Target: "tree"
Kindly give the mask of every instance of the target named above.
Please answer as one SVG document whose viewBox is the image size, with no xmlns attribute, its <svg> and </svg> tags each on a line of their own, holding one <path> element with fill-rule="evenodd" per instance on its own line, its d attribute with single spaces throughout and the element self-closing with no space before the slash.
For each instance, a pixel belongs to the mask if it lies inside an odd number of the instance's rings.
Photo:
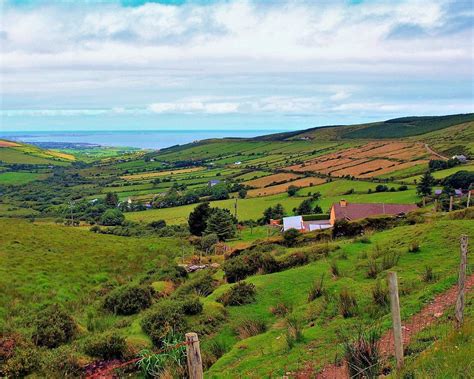
<svg viewBox="0 0 474 379">
<path fill-rule="evenodd" d="M 420 181 L 417 186 L 417 193 L 422 196 L 431 195 L 432 192 L 432 188 L 435 183 L 435 179 L 432 175 L 430 171 L 426 171 L 420 180 Z"/>
<path fill-rule="evenodd" d="M 270 207 L 265 210 L 263 214 L 262 223 L 266 224 L 270 222 L 270 219 L 280 219 L 285 216 L 285 211 L 282 205 L 277 203 L 274 207 Z"/>
<path fill-rule="evenodd" d="M 238 196 L 242 199 L 244 199 L 247 195 L 247 190 L 245 188 L 241 188 L 238 193 Z"/>
<path fill-rule="evenodd" d="M 311 213 L 312 211 L 312 200 L 310 199 L 306 199 L 301 202 L 296 211 L 297 214 L 300 215 L 306 215 Z"/>
<path fill-rule="evenodd" d="M 188 224 L 190 233 L 197 236 L 201 236 L 205 230 L 207 226 L 207 220 L 211 212 L 211 209 L 208 202 L 198 204 L 194 209 L 189 215 L 188 220 Z"/>
<path fill-rule="evenodd" d="M 206 255 L 210 253 L 215 247 L 215 246 L 219 241 L 217 234 L 213 233 L 206 235 L 202 237 L 201 242 L 201 248 L 206 254 Z"/>
<path fill-rule="evenodd" d="M 121 225 L 125 219 L 125 218 L 122 212 L 118 209 L 114 208 L 115 209 L 107 209 L 102 215 L 100 219 L 100 224 L 106 226 L 112 226 Z"/>
<path fill-rule="evenodd" d="M 320 192 L 318 191 L 313 194 L 312 195 L 312 199 L 315 200 L 319 200 L 321 197 L 322 196 Z"/>
<path fill-rule="evenodd" d="M 105 204 L 108 206 L 106 207 L 115 208 L 118 204 L 118 195 L 114 192 L 108 192 L 106 195 L 105 200 Z"/>
<path fill-rule="evenodd" d="M 474 183 L 474 173 L 465 170 L 461 170 L 445 178 L 443 182 L 445 189 L 465 189 L 465 190 L 469 189 L 471 184 Z"/>
<path fill-rule="evenodd" d="M 232 216 L 228 210 L 218 208 L 214 208 L 207 220 L 207 224 L 206 233 L 209 234 L 213 233 L 218 236 L 219 240 L 224 241 L 235 236 L 236 230 L 235 220 Z"/>
<path fill-rule="evenodd" d="M 316 205 L 313 210 L 313 213 L 318 214 L 324 213 L 323 212 L 323 211 L 320 205 Z"/>
<path fill-rule="evenodd" d="M 299 187 L 292 185 L 290 185 L 287 190 L 288 196 L 292 197 L 296 195 L 296 194 L 299 189 Z"/>
</svg>

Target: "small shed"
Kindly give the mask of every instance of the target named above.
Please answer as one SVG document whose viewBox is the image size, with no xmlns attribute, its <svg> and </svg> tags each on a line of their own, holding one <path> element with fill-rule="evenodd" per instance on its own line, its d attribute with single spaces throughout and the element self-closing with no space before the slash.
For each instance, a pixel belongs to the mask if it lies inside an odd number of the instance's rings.
<svg viewBox="0 0 474 379">
<path fill-rule="evenodd" d="M 304 224 L 302 216 L 293 216 L 289 217 L 284 217 L 283 220 L 283 231 L 286 231 L 290 229 L 303 230 L 304 230 Z"/>
</svg>

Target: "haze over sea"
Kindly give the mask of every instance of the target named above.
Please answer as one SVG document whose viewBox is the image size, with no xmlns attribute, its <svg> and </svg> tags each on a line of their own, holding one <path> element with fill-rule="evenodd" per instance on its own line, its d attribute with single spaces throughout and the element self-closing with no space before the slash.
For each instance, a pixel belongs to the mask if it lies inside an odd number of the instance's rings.
<svg viewBox="0 0 474 379">
<path fill-rule="evenodd" d="M 235 137 L 247 138 L 261 135 L 281 132 L 282 130 L 272 130 L 267 129 L 263 130 L 178 130 L 174 131 L 164 130 L 104 131 L 23 131 L 19 132 L 5 131 L 0 131 L 0 138 L 30 143 L 39 142 L 54 142 L 85 143 L 106 146 L 146 148 L 147 149 L 158 149 L 180 144 L 184 144 L 199 140 L 212 138 Z"/>
</svg>

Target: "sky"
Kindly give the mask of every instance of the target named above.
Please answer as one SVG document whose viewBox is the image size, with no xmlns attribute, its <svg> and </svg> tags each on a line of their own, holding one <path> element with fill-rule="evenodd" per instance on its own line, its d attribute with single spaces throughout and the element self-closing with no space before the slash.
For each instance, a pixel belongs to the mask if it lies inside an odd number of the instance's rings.
<svg viewBox="0 0 474 379">
<path fill-rule="evenodd" d="M 145 129 L 164 130 L 244 130 L 293 130 L 325 125 L 360 123 L 411 115 L 434 115 L 474 112 L 474 81 L 474 0 L 391 1 L 245 0 L 179 0 L 157 1 L 133 0 L 0 0 L 1 81 L 0 86 L 0 131 Z"/>
</svg>

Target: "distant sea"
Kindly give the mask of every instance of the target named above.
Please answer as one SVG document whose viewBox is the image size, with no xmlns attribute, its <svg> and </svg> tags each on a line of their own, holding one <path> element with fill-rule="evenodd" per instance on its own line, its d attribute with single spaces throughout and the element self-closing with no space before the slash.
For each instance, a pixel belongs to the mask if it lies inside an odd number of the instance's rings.
<svg viewBox="0 0 474 379">
<path fill-rule="evenodd" d="M 212 138 L 235 137 L 246 138 L 281 132 L 284 130 L 270 130 L 194 130 L 160 131 L 147 130 L 137 131 L 32 131 L 14 132 L 0 131 L 0 138 L 28 143 L 43 142 L 56 142 L 79 143 L 107 146 L 144 148 L 149 149 L 157 149 L 189 143 L 194 141 Z"/>
</svg>

